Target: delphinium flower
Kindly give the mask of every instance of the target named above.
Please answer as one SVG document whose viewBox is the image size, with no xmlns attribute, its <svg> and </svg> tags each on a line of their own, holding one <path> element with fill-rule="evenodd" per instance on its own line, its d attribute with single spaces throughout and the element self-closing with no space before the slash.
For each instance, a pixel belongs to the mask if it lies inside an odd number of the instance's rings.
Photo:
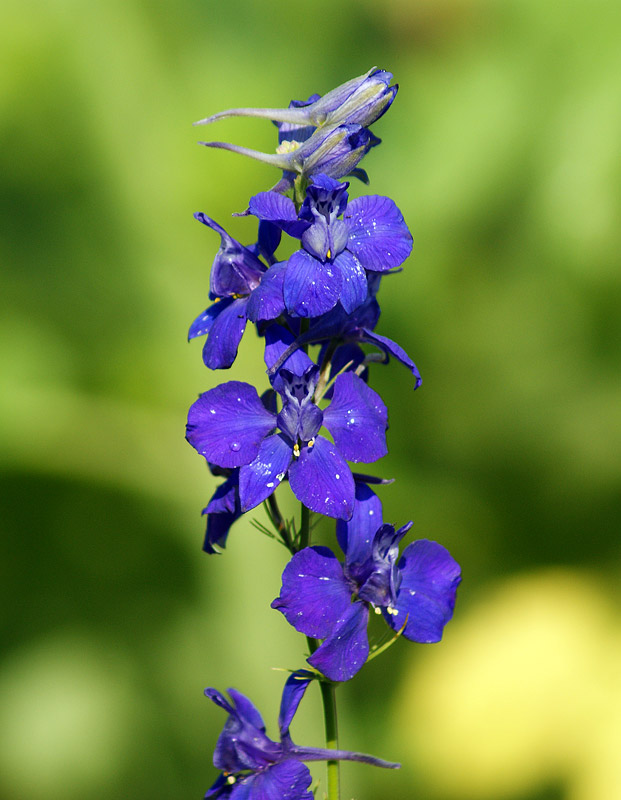
<svg viewBox="0 0 621 800">
<path fill-rule="evenodd" d="M 418 540 L 408 545 L 399 560 L 399 543 L 411 526 L 411 522 L 397 530 L 391 525 L 383 524 L 381 503 L 369 487 L 359 484 L 356 493 L 356 508 L 351 520 L 338 525 L 338 539 L 346 557 L 342 565 L 331 550 L 325 547 L 307 547 L 295 554 L 285 568 L 280 596 L 272 603 L 299 632 L 324 641 L 307 661 L 330 679 L 336 681 L 350 680 L 364 664 L 369 654 L 367 627 L 370 607 L 382 614 L 390 626 L 412 641 L 426 643 L 440 641 L 444 627 L 452 616 L 457 588 L 461 578 L 459 566 L 443 546 L 427 540 Z"/>
<path fill-rule="evenodd" d="M 256 322 L 262 319 L 271 319 L 280 313 L 280 305 L 273 315 L 270 309 L 269 293 L 263 291 L 260 300 L 254 296 L 260 288 L 261 281 L 273 259 L 273 254 L 280 240 L 280 230 L 268 223 L 259 224 L 259 241 L 254 247 L 245 247 L 228 234 L 220 225 L 203 213 L 197 213 L 194 217 L 221 236 L 221 245 L 211 268 L 209 297 L 214 302 L 194 320 L 189 330 L 188 340 L 207 334 L 207 338 L 203 350 L 203 359 L 206 366 L 212 369 L 227 368 L 234 362 L 248 319 Z M 268 266 L 259 259 L 258 253 L 266 258 Z"/>
<path fill-rule="evenodd" d="M 333 517 L 350 518 L 354 505 L 354 480 L 346 460 L 371 463 L 386 454 L 387 410 L 380 397 L 352 372 L 345 372 L 335 379 L 331 404 L 322 411 L 313 401 L 319 375 L 319 368 L 311 363 L 302 374 L 295 374 L 283 368 L 279 370 L 280 383 L 274 384 L 283 405 L 278 414 L 266 408 L 252 385 L 238 381 L 232 381 L 204 392 L 189 410 L 187 430 L 187 439 L 210 463 L 227 468 L 239 467 L 239 494 L 242 512 L 249 510 L 270 496 L 286 476 L 296 497 L 309 509 Z M 333 436 L 334 444 L 319 433 L 323 424 Z"/>
<path fill-rule="evenodd" d="M 324 174 L 315 174 L 307 189 L 304 202 L 298 213 L 292 200 L 274 192 L 262 192 L 252 197 L 249 204 L 249 212 L 263 221 L 268 221 L 301 240 L 302 247 L 292 255 L 278 273 L 278 280 L 282 281 L 283 309 L 299 317 L 317 317 L 327 312 L 339 302 L 347 314 L 363 304 L 368 295 L 367 271 L 380 274 L 399 268 L 412 250 L 412 237 L 396 204 L 389 198 L 376 195 L 362 196 L 348 203 L 347 182 L 340 183 Z M 270 272 L 264 280 L 270 281 L 277 276 Z"/>
<path fill-rule="evenodd" d="M 359 753 L 331 749 L 302 747 L 293 743 L 289 731 L 292 720 L 310 682 L 315 676 L 308 671 L 300 670 L 290 675 L 284 686 L 279 717 L 280 743 L 268 738 L 261 715 L 249 699 L 234 689 L 228 689 L 232 704 L 216 689 L 205 689 L 205 695 L 229 714 L 215 749 L 213 762 L 215 767 L 223 771 L 205 795 L 205 799 L 226 798 L 230 800 L 312 800 L 313 794 L 309 790 L 311 774 L 303 762 L 349 760 L 386 768 L 397 768 L 401 765 Z"/>
</svg>

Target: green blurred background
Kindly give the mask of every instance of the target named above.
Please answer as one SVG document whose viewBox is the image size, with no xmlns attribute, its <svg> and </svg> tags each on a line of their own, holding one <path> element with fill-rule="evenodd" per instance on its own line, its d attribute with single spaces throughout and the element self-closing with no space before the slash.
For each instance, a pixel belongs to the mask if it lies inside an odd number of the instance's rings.
<svg viewBox="0 0 621 800">
<path fill-rule="evenodd" d="M 464 576 L 456 612 L 440 646 L 396 645 L 340 690 L 342 746 L 404 761 L 400 773 L 345 766 L 343 799 L 363 800 L 610 800 L 621 795 L 621 659 L 618 524 L 621 501 L 621 281 L 619 275 L 621 6 L 613 0 L 542 3 L 535 0 L 318 0 L 311 4 L 265 2 L 8 0 L 0 29 L 3 334 L 0 340 L 2 469 L 0 577 L 3 657 L 0 667 L 0 797 L 5 800 L 201 797 L 215 776 L 210 756 L 225 715 L 201 696 L 204 686 L 236 687 L 254 698 L 273 733 L 283 676 L 269 668 L 299 666 L 304 642 L 268 604 L 277 593 L 286 553 L 242 521 L 222 558 L 203 555 L 201 510 L 216 484 L 182 436 L 186 409 L 198 393 L 228 378 L 264 382 L 258 340 L 248 332 L 231 373 L 211 374 L 202 366 L 199 343 L 185 343 L 187 324 L 206 306 L 208 275 L 219 237 L 192 221 L 193 211 L 206 211 L 247 244 L 255 239 L 252 221 L 228 217 L 279 177 L 268 167 L 194 144 L 207 133 L 190 122 L 236 104 L 278 106 L 329 89 L 377 64 L 394 72 L 401 89 L 389 114 L 374 127 L 385 143 L 366 158 L 373 193 L 392 195 L 413 230 L 416 250 L 400 276 L 383 282 L 379 332 L 398 340 L 417 361 L 425 385 L 413 395 L 408 373 L 396 364 L 373 372 L 372 381 L 390 408 L 389 456 L 372 469 L 397 481 L 382 491 L 386 519 L 401 524 L 412 517 L 416 535 L 439 540 L 461 561 Z M 275 130 L 262 120 L 226 120 L 210 128 L 210 136 L 271 151 Z M 319 695 L 313 687 L 296 720 L 293 737 L 308 745 L 322 743 Z"/>
</svg>

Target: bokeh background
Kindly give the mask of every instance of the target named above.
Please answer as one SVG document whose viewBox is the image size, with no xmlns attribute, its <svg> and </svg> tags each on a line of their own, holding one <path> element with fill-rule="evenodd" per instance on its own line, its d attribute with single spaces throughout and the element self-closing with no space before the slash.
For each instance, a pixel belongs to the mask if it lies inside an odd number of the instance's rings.
<svg viewBox="0 0 621 800">
<path fill-rule="evenodd" d="M 621 283 L 620 276 L 621 6 L 613 0 L 502 0 L 316 0 L 311 4 L 145 0 L 8 0 L 0 28 L 2 336 L 0 613 L 3 619 L 0 682 L 0 797 L 5 800 L 201 797 L 216 775 L 210 757 L 225 715 L 201 696 L 204 686 L 235 687 L 253 697 L 274 733 L 283 674 L 269 668 L 299 666 L 304 642 L 268 604 L 277 593 L 286 552 L 241 521 L 222 557 L 201 554 L 204 523 L 199 514 L 216 483 L 182 437 L 186 410 L 198 393 L 228 378 L 264 382 L 259 342 L 248 332 L 230 374 L 211 374 L 202 366 L 199 343 L 184 341 L 188 323 L 206 306 L 208 275 L 219 237 L 192 220 L 194 210 L 211 214 L 246 244 L 255 240 L 252 221 L 228 217 L 278 178 L 269 167 L 194 144 L 207 131 L 190 127 L 192 120 L 235 105 L 278 106 L 329 89 L 377 64 L 394 72 L 401 89 L 391 111 L 373 129 L 385 142 L 365 159 L 373 193 L 392 195 L 414 231 L 415 251 L 401 275 L 383 281 L 380 332 L 402 343 L 425 377 L 422 390 L 412 393 L 410 375 L 397 364 L 375 369 L 371 380 L 390 408 L 389 455 L 372 469 L 397 481 L 382 491 L 386 519 L 401 524 L 412 517 L 416 535 L 442 541 L 462 564 L 464 576 L 455 617 L 439 646 L 399 643 L 340 690 L 341 746 L 404 761 L 398 774 L 346 765 L 343 798 L 361 800 L 610 800 L 621 795 L 621 648 L 618 517 L 621 509 Z M 261 120 L 226 120 L 212 127 L 208 136 L 271 151 L 276 130 Z M 319 694 L 313 687 L 296 720 L 293 736 L 305 745 L 322 743 Z"/>
</svg>

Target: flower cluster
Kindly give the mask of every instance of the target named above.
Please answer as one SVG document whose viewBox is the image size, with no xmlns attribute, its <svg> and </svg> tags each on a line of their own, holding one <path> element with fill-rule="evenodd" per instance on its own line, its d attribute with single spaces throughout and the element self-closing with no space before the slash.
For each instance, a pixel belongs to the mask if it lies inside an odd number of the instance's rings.
<svg viewBox="0 0 621 800">
<path fill-rule="evenodd" d="M 278 167 L 283 175 L 273 189 L 253 194 L 241 216 L 257 220 L 255 242 L 244 246 L 208 215 L 198 212 L 194 217 L 221 238 L 210 274 L 209 303 L 189 327 L 189 340 L 204 336 L 203 361 L 212 371 L 233 366 L 245 330 L 250 322 L 264 342 L 265 384 L 260 393 L 249 383 L 233 379 L 201 394 L 189 410 L 186 433 L 189 442 L 206 460 L 213 475 L 224 478 L 206 506 L 207 528 L 203 549 L 212 555 L 224 548 L 232 525 L 244 514 L 264 502 L 275 533 L 292 555 L 283 572 L 281 593 L 272 604 L 294 628 L 308 637 L 310 670 L 295 671 L 285 685 L 280 713 L 280 743 L 268 739 L 260 714 L 245 696 L 231 688 L 232 704 L 213 688 L 205 694 L 229 714 L 216 748 L 213 764 L 222 771 L 206 798 L 311 800 L 310 775 L 303 761 L 349 759 L 391 768 L 397 765 L 336 749 L 301 748 L 291 742 L 289 725 L 309 682 L 316 677 L 324 685 L 349 680 L 362 668 L 372 651 L 367 630 L 370 609 L 383 616 L 395 635 L 417 642 L 438 642 L 453 612 L 461 569 L 443 546 L 427 540 L 411 542 L 399 557 L 399 545 L 413 523 L 396 528 L 383 522 L 381 502 L 369 485 L 388 482 L 353 472 L 350 463 L 372 463 L 387 454 L 388 410 L 379 395 L 368 385 L 370 364 L 396 360 L 412 373 L 415 390 L 422 383 L 417 367 L 402 346 L 375 331 L 381 315 L 377 297 L 383 276 L 400 272 L 412 249 L 412 237 L 399 209 L 391 198 L 372 194 L 349 199 L 349 176 L 369 181 L 358 163 L 379 140 L 368 128 L 388 110 L 397 92 L 390 73 L 375 68 L 329 92 L 276 109 L 231 109 L 197 122 L 204 125 L 228 116 L 256 116 L 272 120 L 278 128 L 278 150 L 272 155 L 221 142 L 201 143 L 247 155 Z M 322 514 L 336 521 L 336 536 L 343 562 L 328 548 L 311 545 L 311 513 Z M 274 493 L 285 483 L 302 505 L 301 523 L 283 519 Z M 299 245 L 288 258 L 277 256 L 284 235 Z"/>
<path fill-rule="evenodd" d="M 289 727 L 308 686 L 315 676 L 308 671 L 298 670 L 289 676 L 283 690 L 279 718 L 280 743 L 267 737 L 261 715 L 249 699 L 234 689 L 227 690 L 234 704 L 229 703 L 221 693 L 214 689 L 205 689 L 205 695 L 229 714 L 215 749 L 214 765 L 221 773 L 204 798 L 227 798 L 231 800 L 247 800 L 251 798 L 278 798 L 282 800 L 312 800 L 313 795 L 308 789 L 311 782 L 310 772 L 303 762 L 345 760 L 356 761 L 384 768 L 397 768 L 401 765 L 359 753 L 331 749 L 302 747 L 294 744 L 289 733 Z"/>
</svg>

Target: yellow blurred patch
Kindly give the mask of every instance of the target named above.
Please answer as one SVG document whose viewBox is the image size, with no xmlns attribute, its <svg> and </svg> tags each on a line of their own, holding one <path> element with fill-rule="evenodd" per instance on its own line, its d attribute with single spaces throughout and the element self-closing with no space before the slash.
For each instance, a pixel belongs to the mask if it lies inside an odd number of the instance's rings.
<svg viewBox="0 0 621 800">
<path fill-rule="evenodd" d="M 585 572 L 556 569 L 521 576 L 492 587 L 466 617 L 458 613 L 447 629 L 443 644 L 426 648 L 412 668 L 399 695 L 398 736 L 408 744 L 422 776 L 444 797 L 484 799 L 515 796 L 542 786 L 559 783 L 567 787 L 570 800 L 610 800 L 621 795 L 621 640 L 613 609 L 600 584 Z"/>
</svg>

